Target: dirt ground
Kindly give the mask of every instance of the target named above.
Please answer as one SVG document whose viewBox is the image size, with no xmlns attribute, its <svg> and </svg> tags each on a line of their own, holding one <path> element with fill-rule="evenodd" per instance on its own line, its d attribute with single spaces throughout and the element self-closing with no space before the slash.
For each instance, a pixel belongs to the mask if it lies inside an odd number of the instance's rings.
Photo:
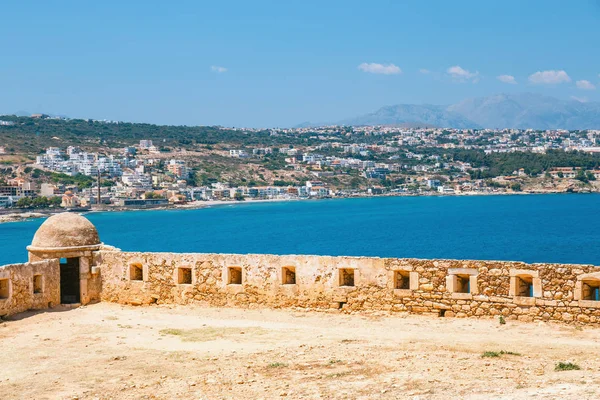
<svg viewBox="0 0 600 400">
<path fill-rule="evenodd" d="M 474 320 L 392 315 L 362 315 L 284 310 L 253 310 L 188 307 L 133 307 L 103 303 L 71 310 L 61 309 L 45 312 L 20 314 L 0 324 L 0 347 L 3 351 L 0 366 L 0 399 L 271 399 L 275 398 L 330 399 L 442 399 L 455 398 L 488 399 L 493 398 L 580 399 L 597 398 L 600 392 L 600 328 L 506 321 L 503 326 L 496 320 Z M 580 366 L 581 370 L 555 371 L 557 362 L 571 362 Z"/>
</svg>

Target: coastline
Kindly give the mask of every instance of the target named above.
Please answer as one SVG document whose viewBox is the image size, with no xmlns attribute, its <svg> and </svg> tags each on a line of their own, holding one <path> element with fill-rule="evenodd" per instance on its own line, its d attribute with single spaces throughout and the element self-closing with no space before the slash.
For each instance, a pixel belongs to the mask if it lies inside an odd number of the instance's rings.
<svg viewBox="0 0 600 400">
<path fill-rule="evenodd" d="M 241 201 L 233 200 L 197 200 L 189 203 L 149 208 L 138 208 L 110 207 L 99 209 L 93 209 L 82 211 L 73 211 L 85 214 L 90 213 L 113 212 L 148 211 L 181 210 L 190 210 L 224 206 L 257 204 L 281 202 L 310 201 L 315 201 L 343 199 L 357 199 L 391 197 L 428 197 L 491 196 L 533 195 L 570 194 L 593 194 L 597 192 L 568 192 L 529 191 L 525 192 L 465 192 L 449 194 L 443 194 L 434 192 L 430 193 L 407 194 L 409 193 L 376 195 L 354 196 L 319 198 L 310 198 L 306 199 L 298 198 L 288 198 L 245 200 Z M 63 209 L 37 210 L 18 212 L 11 212 L 8 208 L 6 213 L 0 215 L 0 224 L 14 222 L 21 222 L 35 219 L 46 218 L 52 215 L 64 212 L 69 210 Z"/>
<path fill-rule="evenodd" d="M 19 222 L 28 220 L 48 217 L 58 212 L 48 212 L 50 211 L 42 212 L 36 212 L 32 211 L 30 212 L 17 212 L 0 215 L 0 224 L 2 223 Z"/>
</svg>

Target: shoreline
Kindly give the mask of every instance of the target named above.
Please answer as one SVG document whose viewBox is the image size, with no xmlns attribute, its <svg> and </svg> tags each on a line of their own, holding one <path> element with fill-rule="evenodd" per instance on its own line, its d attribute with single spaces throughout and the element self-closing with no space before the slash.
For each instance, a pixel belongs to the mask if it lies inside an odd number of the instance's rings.
<svg viewBox="0 0 600 400">
<path fill-rule="evenodd" d="M 435 193 L 405 194 L 393 194 L 318 198 L 292 198 L 245 200 L 241 201 L 233 200 L 198 200 L 183 204 L 165 206 L 149 208 L 109 208 L 74 211 L 83 214 L 91 213 L 114 212 L 151 211 L 180 210 L 192 210 L 224 206 L 258 204 L 282 202 L 311 201 L 336 200 L 345 199 L 365 199 L 395 197 L 452 197 L 497 196 L 526 195 L 556 195 L 593 194 L 598 192 L 502 192 L 494 193 L 468 192 L 449 194 L 443 194 Z M 14 222 L 22 222 L 35 219 L 46 218 L 52 215 L 68 211 L 67 209 L 47 210 L 34 210 L 22 212 L 11 212 L 7 209 L 8 213 L 0 214 L 0 224 Z"/>
</svg>

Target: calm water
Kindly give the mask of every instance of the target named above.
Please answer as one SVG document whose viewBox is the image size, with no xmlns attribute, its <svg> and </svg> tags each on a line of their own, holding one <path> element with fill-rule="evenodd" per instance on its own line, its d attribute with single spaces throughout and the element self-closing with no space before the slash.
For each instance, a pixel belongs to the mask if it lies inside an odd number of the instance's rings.
<svg viewBox="0 0 600 400">
<path fill-rule="evenodd" d="M 125 250 L 148 251 L 297 254 L 386 256 L 401 257 L 510 260 L 533 262 L 590 263 L 600 265 L 600 195 L 543 195 L 448 197 L 404 197 L 246 204 L 191 210 L 92 213 L 86 216 L 97 226 L 102 241 Z M 0 264 L 26 261 L 26 248 L 42 220 L 0 224 Z"/>
</svg>

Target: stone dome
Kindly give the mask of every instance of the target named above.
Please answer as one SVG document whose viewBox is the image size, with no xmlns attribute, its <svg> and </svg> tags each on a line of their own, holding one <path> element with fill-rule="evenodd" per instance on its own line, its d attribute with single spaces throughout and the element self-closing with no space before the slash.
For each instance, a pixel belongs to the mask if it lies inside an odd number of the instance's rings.
<svg viewBox="0 0 600 400">
<path fill-rule="evenodd" d="M 89 220 L 82 216 L 75 213 L 66 212 L 51 216 L 42 224 L 35 234 L 32 243 L 29 247 L 30 250 L 47 250 L 73 248 L 97 247 L 101 244 L 98 233 L 95 227 Z"/>
</svg>

